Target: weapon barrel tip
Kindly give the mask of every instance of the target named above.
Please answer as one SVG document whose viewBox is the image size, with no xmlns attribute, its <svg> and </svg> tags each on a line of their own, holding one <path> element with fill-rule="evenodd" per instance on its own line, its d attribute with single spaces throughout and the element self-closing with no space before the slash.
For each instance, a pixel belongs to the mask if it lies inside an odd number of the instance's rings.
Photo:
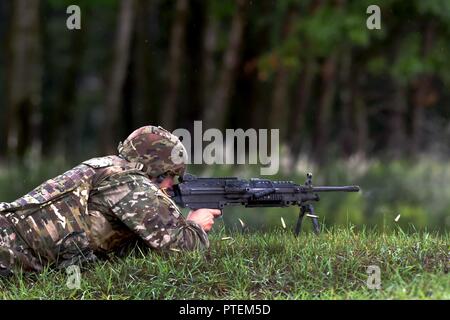
<svg viewBox="0 0 450 320">
<path fill-rule="evenodd" d="M 348 186 L 344 189 L 346 189 L 346 191 L 353 192 L 358 192 L 360 191 L 360 187 L 356 185 L 351 185 L 353 186 Z"/>
</svg>

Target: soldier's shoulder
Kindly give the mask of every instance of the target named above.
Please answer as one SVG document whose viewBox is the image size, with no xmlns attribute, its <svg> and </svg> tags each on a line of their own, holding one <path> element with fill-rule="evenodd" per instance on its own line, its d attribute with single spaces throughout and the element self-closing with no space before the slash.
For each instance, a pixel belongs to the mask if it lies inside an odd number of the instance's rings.
<svg viewBox="0 0 450 320">
<path fill-rule="evenodd" d="M 107 156 L 103 157 L 100 157 L 92 158 L 83 162 L 81 163 L 95 169 L 104 168 L 113 165 L 114 161 L 112 156 Z"/>
<path fill-rule="evenodd" d="M 108 177 L 102 181 L 100 189 L 107 188 L 113 186 L 122 186 L 123 189 L 129 189 L 130 191 L 139 190 L 139 191 L 144 190 L 148 191 L 157 192 L 159 188 L 158 185 L 153 182 L 149 177 L 144 174 L 137 172 L 129 171 L 131 172 L 122 172 L 119 174 L 115 174 Z"/>
<path fill-rule="evenodd" d="M 146 189 L 156 192 L 160 189 L 158 185 L 151 180 L 148 176 L 144 175 L 135 175 L 132 173 L 130 173 L 129 176 L 138 184 L 142 186 Z"/>
</svg>

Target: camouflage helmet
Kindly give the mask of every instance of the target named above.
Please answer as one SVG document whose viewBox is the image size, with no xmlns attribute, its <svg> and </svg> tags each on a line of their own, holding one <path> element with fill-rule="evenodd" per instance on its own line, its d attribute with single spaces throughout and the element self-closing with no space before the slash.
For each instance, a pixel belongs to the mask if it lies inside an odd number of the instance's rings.
<svg viewBox="0 0 450 320">
<path fill-rule="evenodd" d="M 131 162 L 141 163 L 143 166 L 143 171 L 147 173 L 150 177 L 156 178 L 162 175 L 167 174 L 182 176 L 185 172 L 187 159 L 187 152 L 180 139 L 161 127 L 151 126 L 145 126 L 136 130 L 129 135 L 127 139 L 119 144 L 118 149 L 119 155 L 123 158 Z"/>
</svg>

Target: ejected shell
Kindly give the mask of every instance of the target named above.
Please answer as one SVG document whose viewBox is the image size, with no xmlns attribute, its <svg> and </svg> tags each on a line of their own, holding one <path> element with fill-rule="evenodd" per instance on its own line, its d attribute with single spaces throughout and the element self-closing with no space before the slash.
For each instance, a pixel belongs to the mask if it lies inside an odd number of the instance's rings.
<svg viewBox="0 0 450 320">
<path fill-rule="evenodd" d="M 245 224 L 242 220 L 238 218 L 238 219 L 240 223 L 242 228 L 245 228 L 246 225 Z"/>
<path fill-rule="evenodd" d="M 395 222 L 398 222 L 400 218 L 400 214 L 399 213 L 395 219 Z"/>
<path fill-rule="evenodd" d="M 282 227 L 285 229 L 286 229 L 286 225 L 284 220 L 282 216 L 281 218 Z"/>
</svg>

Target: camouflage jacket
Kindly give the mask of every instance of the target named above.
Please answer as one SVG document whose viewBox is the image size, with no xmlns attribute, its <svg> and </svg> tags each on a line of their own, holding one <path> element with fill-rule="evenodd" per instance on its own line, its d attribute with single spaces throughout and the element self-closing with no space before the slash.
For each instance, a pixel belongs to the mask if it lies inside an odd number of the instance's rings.
<svg viewBox="0 0 450 320">
<path fill-rule="evenodd" d="M 160 250 L 171 249 L 191 250 L 197 248 L 207 248 L 209 244 L 208 237 L 201 227 L 195 223 L 184 219 L 174 202 L 143 173 L 139 164 L 133 163 L 116 156 L 109 156 L 89 160 L 53 179 L 47 181 L 23 197 L 11 203 L 0 203 L 0 217 L 5 225 L 0 234 L 0 264 L 2 246 L 4 251 L 31 254 L 41 265 L 50 264 L 64 266 L 81 261 L 94 259 L 96 253 L 108 253 L 120 248 L 123 244 L 140 239 L 151 248 Z"/>
</svg>

